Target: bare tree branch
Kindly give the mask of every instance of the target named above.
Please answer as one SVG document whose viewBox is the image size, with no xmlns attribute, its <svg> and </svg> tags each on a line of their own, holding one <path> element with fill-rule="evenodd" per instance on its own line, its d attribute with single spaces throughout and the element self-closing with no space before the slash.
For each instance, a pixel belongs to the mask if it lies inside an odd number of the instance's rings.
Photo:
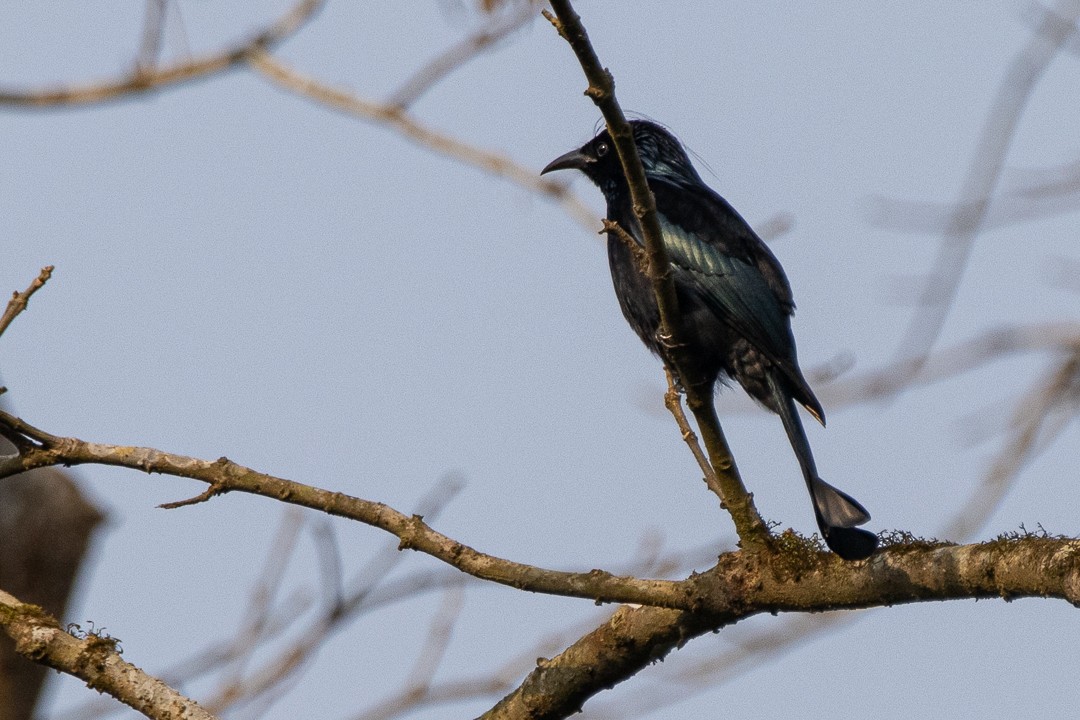
<svg viewBox="0 0 1080 720">
<path fill-rule="evenodd" d="M 536 17 L 534 5 L 535 0 L 528 0 L 514 9 L 510 15 L 486 26 L 452 46 L 417 71 L 386 100 L 387 105 L 406 110 L 434 85 L 465 64 L 489 49 L 515 31 L 523 27 Z"/>
<path fill-rule="evenodd" d="M 25 604 L 0 589 L 0 625 L 15 642 L 16 651 L 29 659 L 81 679 L 94 689 L 108 694 L 154 720 L 213 720 L 214 716 L 208 713 L 192 700 L 188 699 L 157 679 L 121 659 L 115 639 L 91 633 L 81 638 L 64 631 L 56 620 L 36 606 Z"/>
<path fill-rule="evenodd" d="M 760 668 L 766 663 L 787 654 L 799 646 L 814 640 L 822 634 L 850 624 L 862 618 L 864 614 L 840 613 L 804 614 L 787 617 L 758 630 L 744 638 L 732 640 L 730 634 L 724 633 L 728 646 L 714 655 L 688 662 L 680 655 L 675 667 L 668 663 L 649 675 L 649 679 L 622 696 L 618 702 L 612 701 L 590 705 L 584 714 L 589 720 L 614 720 L 624 718 L 626 707 L 632 707 L 643 716 L 662 708 L 670 706 L 727 683 L 749 671 Z"/>
<path fill-rule="evenodd" d="M 30 298 L 50 279 L 55 266 L 50 265 L 43 267 L 38 276 L 24 292 L 14 292 L 12 297 L 0 318 L 0 337 L 4 333 L 16 317 L 26 309 Z"/>
<path fill-rule="evenodd" d="M 541 179 L 535 170 L 523 167 L 504 155 L 475 147 L 427 126 L 400 107 L 363 99 L 348 91 L 331 87 L 312 77 L 302 74 L 266 52 L 252 53 L 249 61 L 252 67 L 278 86 L 320 104 L 349 115 L 390 127 L 417 144 L 435 152 L 478 168 L 528 190 L 555 200 L 577 222 L 592 230 L 599 224 L 599 219 L 571 192 L 567 184 Z"/>
<path fill-rule="evenodd" d="M 221 51 L 185 62 L 158 68 L 137 64 L 133 72 L 125 77 L 82 85 L 23 91 L 0 89 L 0 104 L 17 108 L 47 108 L 61 106 L 81 106 L 121 100 L 133 95 L 158 90 L 178 84 L 202 79 L 246 63 L 251 55 L 271 49 L 300 29 L 321 7 L 325 0 L 303 0 L 271 26 L 238 45 Z"/>
<path fill-rule="evenodd" d="M 693 579 L 721 587 L 730 603 L 727 612 L 717 605 L 714 613 L 692 613 L 662 608 L 621 608 L 604 624 L 573 644 L 555 658 L 538 660 L 538 666 L 519 687 L 482 716 L 485 720 L 555 720 L 578 712 L 587 699 L 636 673 L 696 636 L 722 628 L 757 612 L 810 611 L 804 591 L 813 596 L 823 592 L 833 598 L 844 596 L 846 607 L 867 607 L 870 596 L 890 595 L 891 604 L 929 599 L 923 593 L 948 596 L 962 587 L 974 597 L 1014 599 L 1017 586 L 1035 582 L 1076 607 L 1080 602 L 1080 541 L 1032 535 L 1003 538 L 985 544 L 961 546 L 903 545 L 886 550 L 867 563 L 832 562 L 806 574 L 791 565 L 784 570 L 782 557 L 761 553 L 734 553 L 722 556 L 718 567 Z M 780 561 L 767 570 L 756 563 Z M 759 604 L 765 596 L 773 599 Z"/>
<path fill-rule="evenodd" d="M 668 389 L 664 396 L 664 402 L 665 406 L 675 419 L 680 431 L 682 438 L 690 450 L 703 474 L 704 479 L 710 490 L 722 497 L 722 488 L 715 471 L 701 448 L 696 435 L 693 431 L 683 411 L 680 396 L 670 369 L 664 368 L 668 384 Z"/>
<path fill-rule="evenodd" d="M 189 478 L 206 482 L 210 488 L 199 497 L 238 491 L 259 495 L 359 521 L 387 531 L 399 538 L 401 549 L 413 549 L 430 555 L 474 576 L 525 590 L 617 602 L 658 603 L 686 607 L 694 605 L 678 584 L 670 581 L 623 578 L 598 570 L 587 573 L 573 573 L 549 570 L 512 562 L 479 552 L 431 529 L 419 515 L 407 516 L 386 505 L 270 476 L 236 464 L 224 457 L 212 462 L 140 447 L 106 445 L 59 437 L 44 432 L 7 413 L 0 412 L 0 433 L 19 447 L 21 454 L 0 459 L 0 478 L 38 467 L 92 463 L 116 466 Z"/>
</svg>

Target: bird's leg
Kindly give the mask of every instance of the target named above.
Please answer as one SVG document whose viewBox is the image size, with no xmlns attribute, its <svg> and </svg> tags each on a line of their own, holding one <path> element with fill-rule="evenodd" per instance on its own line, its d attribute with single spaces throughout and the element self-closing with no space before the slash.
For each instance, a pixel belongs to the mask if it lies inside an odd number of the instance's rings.
<svg viewBox="0 0 1080 720">
<path fill-rule="evenodd" d="M 653 335 L 658 346 L 661 350 L 666 360 L 670 358 L 671 351 L 682 348 L 690 347 L 687 342 L 677 342 L 671 332 L 660 326 Z"/>
<path fill-rule="evenodd" d="M 673 385 L 676 391 L 681 395 L 686 395 L 686 386 L 683 382 L 671 352 L 676 348 L 685 345 L 675 342 L 673 336 L 669 333 L 665 332 L 663 328 L 658 328 L 654 334 L 656 345 L 664 362 L 665 367 L 673 381 Z"/>
<path fill-rule="evenodd" d="M 712 389 L 714 382 L 714 377 L 709 377 L 694 356 L 687 357 L 685 352 L 681 353 L 680 362 L 675 361 L 676 352 L 692 346 L 684 342 L 676 342 L 670 333 L 665 333 L 663 328 L 658 328 L 654 334 L 657 349 L 668 370 L 673 377 L 675 387 L 681 395 L 689 396 L 688 389 L 696 390 L 704 397 L 712 397 Z M 679 367 L 683 368 L 683 373 L 679 373 Z"/>
</svg>

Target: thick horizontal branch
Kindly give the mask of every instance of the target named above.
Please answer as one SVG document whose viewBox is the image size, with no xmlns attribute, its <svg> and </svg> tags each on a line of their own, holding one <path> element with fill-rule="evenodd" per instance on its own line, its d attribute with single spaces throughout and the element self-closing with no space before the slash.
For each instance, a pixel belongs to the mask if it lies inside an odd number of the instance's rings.
<svg viewBox="0 0 1080 720">
<path fill-rule="evenodd" d="M 84 680 L 88 686 L 113 697 L 148 717 L 157 720 L 215 720 L 213 716 L 195 702 L 121 658 L 114 639 L 90 633 L 83 637 L 77 637 L 62 629 L 57 621 L 39 607 L 23 603 L 0 589 L 0 625 L 15 643 L 16 651 L 31 660 Z"/>
<path fill-rule="evenodd" d="M 759 613 L 884 606 L 915 601 L 972 598 L 1056 597 L 1080 606 L 1080 540 L 1029 536 L 1006 538 L 976 545 L 956 546 L 910 543 L 885 549 L 868 562 L 848 563 L 827 555 L 790 552 L 777 555 L 744 552 L 724 555 L 715 569 L 687 580 L 700 585 L 704 595 L 716 598 L 711 609 L 696 613 L 655 607 L 621 608 L 606 622 L 552 659 L 542 659 L 521 685 L 481 717 L 485 720 L 558 720 L 578 712 L 589 698 L 628 678 L 691 639 Z"/>
<path fill-rule="evenodd" d="M 482 716 L 480 720 L 560 720 L 579 712 L 586 701 L 594 695 L 630 677 L 650 663 L 660 660 L 678 645 L 709 630 L 711 626 L 690 613 L 660 608 L 624 608 L 619 609 L 610 619 L 552 659 L 538 658 L 537 665 L 521 685 Z"/>
</svg>

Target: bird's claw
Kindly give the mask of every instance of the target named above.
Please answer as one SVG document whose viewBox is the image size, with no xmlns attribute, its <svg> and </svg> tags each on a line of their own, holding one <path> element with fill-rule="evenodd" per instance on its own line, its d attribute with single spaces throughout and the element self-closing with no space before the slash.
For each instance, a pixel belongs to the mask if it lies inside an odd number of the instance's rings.
<svg viewBox="0 0 1080 720">
<path fill-rule="evenodd" d="M 686 347 L 686 343 L 676 342 L 675 338 L 670 332 L 666 332 L 662 330 L 657 330 L 655 337 L 659 346 L 669 350 L 679 347 Z"/>
</svg>

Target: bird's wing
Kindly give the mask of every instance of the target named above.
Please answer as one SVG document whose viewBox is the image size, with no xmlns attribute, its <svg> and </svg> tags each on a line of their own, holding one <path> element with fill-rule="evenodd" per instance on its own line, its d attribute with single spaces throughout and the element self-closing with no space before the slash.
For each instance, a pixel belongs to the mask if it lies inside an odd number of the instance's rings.
<svg viewBox="0 0 1080 720">
<path fill-rule="evenodd" d="M 699 194 L 665 181 L 650 183 L 657 201 L 658 214 L 666 248 L 673 266 L 681 281 L 694 289 L 725 323 L 781 366 L 790 365 L 793 354 L 793 341 L 788 320 L 791 305 L 789 297 L 780 297 L 755 260 L 755 244 L 760 242 L 746 223 L 725 203 L 721 206 L 712 205 L 716 201 L 724 202 L 713 193 Z M 781 271 L 780 279 L 787 290 Z"/>
<path fill-rule="evenodd" d="M 701 242 L 697 236 L 661 215 L 661 226 L 671 261 L 681 279 L 696 289 L 705 301 L 724 321 L 767 355 L 780 359 L 790 355 L 790 338 L 786 316 L 761 273 L 752 265 L 722 252 L 715 247 Z"/>
<path fill-rule="evenodd" d="M 777 260 L 749 226 L 728 203 L 706 186 L 685 184 L 650 178 L 666 247 L 675 272 L 681 283 L 694 289 L 719 318 L 766 356 L 789 379 L 794 396 L 820 421 L 824 422 L 823 410 L 797 366 L 789 319 L 794 307 L 790 286 Z"/>
</svg>

